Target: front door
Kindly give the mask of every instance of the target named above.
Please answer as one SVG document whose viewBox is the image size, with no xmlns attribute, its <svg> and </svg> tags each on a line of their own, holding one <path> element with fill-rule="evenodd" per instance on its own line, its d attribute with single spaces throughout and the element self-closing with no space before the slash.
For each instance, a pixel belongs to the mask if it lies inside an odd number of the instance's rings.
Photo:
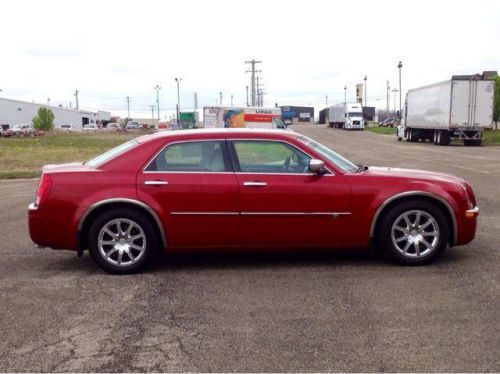
<svg viewBox="0 0 500 374">
<path fill-rule="evenodd" d="M 166 146 L 150 164 L 137 177 L 137 190 L 140 199 L 151 204 L 157 204 L 161 209 L 168 247 L 229 246 L 233 246 L 238 243 L 238 218 L 239 212 L 238 189 L 237 181 L 228 161 L 227 146 L 225 140 L 206 140 L 174 143 Z"/>
<path fill-rule="evenodd" d="M 293 145 L 282 141 L 262 140 L 234 140 L 229 143 L 237 172 L 236 173 L 240 190 L 241 232 L 243 242 L 248 245 L 292 246 L 331 246 L 347 244 L 350 239 L 351 207 L 351 197 L 350 188 L 342 175 L 335 175 L 330 172 L 324 175 L 317 175 L 309 172 L 309 161 L 311 157 Z"/>
</svg>

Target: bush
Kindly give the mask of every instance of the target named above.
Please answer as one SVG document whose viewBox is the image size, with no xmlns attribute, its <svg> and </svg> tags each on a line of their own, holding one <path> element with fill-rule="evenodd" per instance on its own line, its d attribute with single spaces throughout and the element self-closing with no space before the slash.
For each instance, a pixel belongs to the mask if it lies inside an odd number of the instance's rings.
<svg viewBox="0 0 500 374">
<path fill-rule="evenodd" d="M 33 127 L 37 130 L 49 131 L 53 129 L 54 127 L 54 116 L 53 112 L 49 109 L 41 107 L 38 111 L 37 116 L 34 117 L 32 121 L 33 121 Z"/>
</svg>

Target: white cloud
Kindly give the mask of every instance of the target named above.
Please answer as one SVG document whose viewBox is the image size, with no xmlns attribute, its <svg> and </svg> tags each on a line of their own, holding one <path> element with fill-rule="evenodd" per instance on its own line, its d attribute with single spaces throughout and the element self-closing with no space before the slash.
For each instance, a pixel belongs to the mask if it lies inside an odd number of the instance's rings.
<svg viewBox="0 0 500 374">
<path fill-rule="evenodd" d="M 126 112 L 125 96 L 131 96 L 131 110 L 135 115 L 150 116 L 149 106 L 155 103 L 154 85 L 162 85 L 160 104 L 163 109 L 175 109 L 176 97 L 175 76 L 181 76 L 181 107 L 193 106 L 193 92 L 198 92 L 200 106 L 214 104 L 221 90 L 226 104 L 233 93 L 235 105 L 246 101 L 245 87 L 249 81 L 244 61 L 252 58 L 261 59 L 267 104 L 309 104 L 321 108 L 328 94 L 330 103 L 343 101 L 343 87 L 347 84 L 349 97 L 353 97 L 355 83 L 361 83 L 364 75 L 368 75 L 368 95 L 370 104 L 384 107 L 386 80 L 395 88 L 397 81 L 397 61 L 403 60 L 403 89 L 409 88 L 450 78 L 452 74 L 469 73 L 500 69 L 500 56 L 497 51 L 500 40 L 500 3 L 495 1 L 453 2 L 427 1 L 287 1 L 154 1 L 42 1 L 15 0 L 1 2 L 0 88 L 3 96 L 43 102 L 50 96 L 52 104 L 68 104 L 77 88 L 82 107 L 108 109 L 123 116 Z"/>
</svg>

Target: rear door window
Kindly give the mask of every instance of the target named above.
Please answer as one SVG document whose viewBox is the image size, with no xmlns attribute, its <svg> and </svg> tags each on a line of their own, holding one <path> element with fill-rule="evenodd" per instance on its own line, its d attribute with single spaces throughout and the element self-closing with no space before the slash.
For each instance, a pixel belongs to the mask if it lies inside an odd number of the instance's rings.
<svg viewBox="0 0 500 374">
<path fill-rule="evenodd" d="M 225 141 L 199 141 L 197 142 L 191 142 L 175 143 L 164 148 L 146 168 L 145 171 L 168 172 L 227 172 L 229 169 L 226 154 Z"/>
</svg>

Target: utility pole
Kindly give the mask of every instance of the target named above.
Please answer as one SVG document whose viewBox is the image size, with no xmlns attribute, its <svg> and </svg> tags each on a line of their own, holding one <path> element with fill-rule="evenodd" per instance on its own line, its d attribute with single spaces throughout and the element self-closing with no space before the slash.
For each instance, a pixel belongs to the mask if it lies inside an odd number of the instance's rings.
<svg viewBox="0 0 500 374">
<path fill-rule="evenodd" d="M 246 86 L 246 106 L 249 107 L 249 88 L 250 87 Z"/>
<path fill-rule="evenodd" d="M 390 103 L 389 105 L 390 97 L 389 99 L 390 93 L 390 88 L 389 81 L 387 81 L 386 84 L 386 111 L 389 112 L 390 108 L 389 109 Z"/>
<path fill-rule="evenodd" d="M 194 94 L 194 111 L 197 111 L 198 107 L 198 99 L 196 91 Z"/>
<path fill-rule="evenodd" d="M 345 84 L 344 89 L 344 107 L 346 107 L 347 99 L 346 93 L 347 89 L 347 87 Z"/>
<path fill-rule="evenodd" d="M 402 101 L 401 94 L 402 96 L 401 79 L 401 70 L 403 66 L 402 62 L 400 60 L 397 66 L 399 70 L 399 118 L 401 118 Z"/>
<path fill-rule="evenodd" d="M 231 106 L 233 106 L 233 95 L 232 93 L 230 97 L 231 99 Z"/>
<path fill-rule="evenodd" d="M 220 106 L 222 106 L 223 94 L 221 90 L 219 93 L 219 102 Z"/>
<path fill-rule="evenodd" d="M 254 59 L 250 60 L 252 61 L 245 61 L 246 64 L 251 64 L 251 70 L 247 70 L 246 73 L 250 72 L 251 74 L 251 105 L 254 106 L 256 105 L 256 73 L 261 72 L 260 70 L 256 70 L 256 64 L 262 63 L 262 61 L 258 61 Z"/>
<path fill-rule="evenodd" d="M 155 105 L 151 105 L 150 108 L 151 108 L 152 120 L 152 126 L 156 125 L 154 123 L 154 111 Z"/>
<path fill-rule="evenodd" d="M 47 105 L 50 105 L 50 98 L 47 98 Z"/>
<path fill-rule="evenodd" d="M 325 96 L 325 102 L 327 108 L 328 106 L 328 95 Z"/>
<path fill-rule="evenodd" d="M 157 96 L 156 102 L 157 104 L 157 115 L 158 123 L 160 120 L 160 112 L 159 95 L 159 90 L 162 88 L 158 85 L 157 85 L 153 88 L 156 90 Z"/>
<path fill-rule="evenodd" d="M 77 90 L 75 90 L 74 97 L 75 95 L 76 103 L 76 110 L 80 109 L 79 108 L 79 104 L 78 97 L 79 91 Z"/>
<path fill-rule="evenodd" d="M 364 79 L 364 96 L 365 94 L 364 103 L 365 108 L 367 105 L 367 77 L 365 74 Z"/>
<path fill-rule="evenodd" d="M 177 117 L 177 123 L 179 126 L 180 120 L 180 83 L 182 80 L 182 78 L 177 78 L 176 76 L 175 80 L 177 84 L 177 109 L 176 113 Z"/>
<path fill-rule="evenodd" d="M 257 76 L 256 81 L 257 79 L 257 95 L 256 106 L 261 107 L 263 107 L 263 99 L 264 93 L 262 81 L 264 79 L 261 77 Z"/>
<path fill-rule="evenodd" d="M 130 115 L 130 97 L 128 96 L 126 97 L 127 105 L 128 117 L 126 118 L 131 118 Z"/>
</svg>

